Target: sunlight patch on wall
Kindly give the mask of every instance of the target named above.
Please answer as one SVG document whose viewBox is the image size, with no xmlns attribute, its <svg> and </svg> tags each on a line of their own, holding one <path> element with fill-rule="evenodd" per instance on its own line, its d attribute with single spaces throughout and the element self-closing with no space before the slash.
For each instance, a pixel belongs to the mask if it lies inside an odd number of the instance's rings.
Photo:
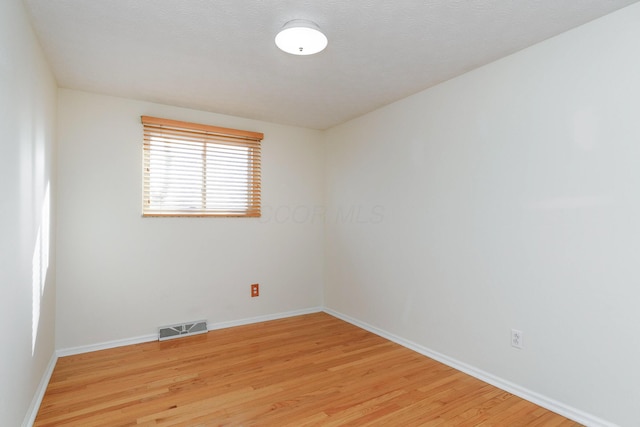
<svg viewBox="0 0 640 427">
<path fill-rule="evenodd" d="M 49 262 L 50 230 L 50 183 L 47 183 L 46 189 L 42 205 L 41 221 L 37 235 L 32 260 L 32 357 L 35 353 L 35 349 L 37 338 L 41 308 L 41 299 L 44 293 Z"/>
</svg>

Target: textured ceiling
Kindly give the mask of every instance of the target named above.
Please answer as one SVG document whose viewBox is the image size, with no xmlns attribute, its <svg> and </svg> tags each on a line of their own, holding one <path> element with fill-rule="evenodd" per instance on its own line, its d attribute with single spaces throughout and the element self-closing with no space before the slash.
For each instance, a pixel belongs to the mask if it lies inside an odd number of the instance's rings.
<svg viewBox="0 0 640 427">
<path fill-rule="evenodd" d="M 61 87 L 71 88 L 310 128 L 325 129 L 456 76 L 630 4 L 637 0 L 296 0 L 26 0 L 35 28 Z M 307 19 L 316 22 L 330 39 L 326 50 L 317 55 L 305 57 L 289 55 L 278 50 L 273 40 L 280 27 L 290 19 Z"/>
</svg>

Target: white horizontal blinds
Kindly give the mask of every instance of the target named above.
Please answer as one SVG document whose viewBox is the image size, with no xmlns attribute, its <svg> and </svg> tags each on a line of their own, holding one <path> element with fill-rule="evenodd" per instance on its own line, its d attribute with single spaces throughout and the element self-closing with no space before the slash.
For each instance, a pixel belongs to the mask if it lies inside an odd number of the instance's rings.
<svg viewBox="0 0 640 427">
<path fill-rule="evenodd" d="M 259 217 L 261 204 L 261 141 L 264 134 L 142 116 L 144 128 L 144 143 L 143 216 L 238 216 Z"/>
</svg>

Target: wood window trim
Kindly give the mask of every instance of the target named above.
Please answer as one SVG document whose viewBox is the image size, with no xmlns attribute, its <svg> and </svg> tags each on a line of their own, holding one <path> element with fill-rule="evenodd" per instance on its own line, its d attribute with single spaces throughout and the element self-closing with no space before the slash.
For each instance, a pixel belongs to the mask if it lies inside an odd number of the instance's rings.
<svg viewBox="0 0 640 427">
<path fill-rule="evenodd" d="M 242 137 L 249 139 L 260 141 L 265 138 L 263 133 L 227 128 L 189 122 L 146 116 L 142 115 L 141 118 L 141 122 L 146 125 L 146 124 L 160 126 L 164 126 L 168 128 L 176 128 L 196 130 L 218 135 Z"/>
</svg>

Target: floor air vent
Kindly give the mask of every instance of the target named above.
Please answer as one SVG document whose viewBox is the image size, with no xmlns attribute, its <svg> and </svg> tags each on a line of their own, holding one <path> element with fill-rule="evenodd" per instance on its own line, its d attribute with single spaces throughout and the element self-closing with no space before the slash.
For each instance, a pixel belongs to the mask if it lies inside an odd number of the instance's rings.
<svg viewBox="0 0 640 427">
<path fill-rule="evenodd" d="M 159 341 L 194 335 L 208 332 L 206 320 L 198 321 L 160 327 L 159 330 Z"/>
</svg>

